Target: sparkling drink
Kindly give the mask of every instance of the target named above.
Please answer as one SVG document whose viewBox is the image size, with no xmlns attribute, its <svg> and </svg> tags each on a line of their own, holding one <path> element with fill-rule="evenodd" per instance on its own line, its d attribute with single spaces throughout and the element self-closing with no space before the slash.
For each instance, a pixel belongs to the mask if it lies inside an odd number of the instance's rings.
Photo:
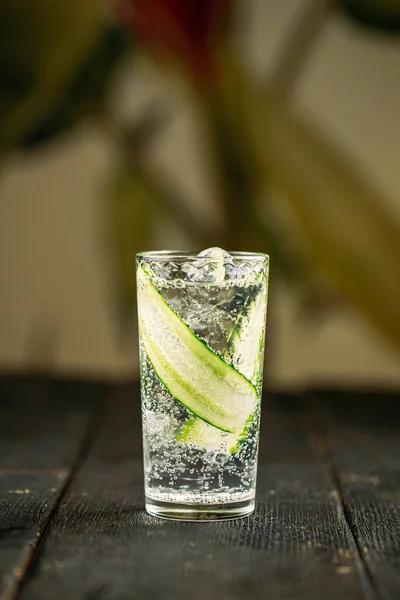
<svg viewBox="0 0 400 600">
<path fill-rule="evenodd" d="M 138 254 L 137 262 L 138 303 L 146 509 L 154 515 L 189 520 L 232 518 L 249 514 L 254 508 L 260 414 L 269 260 L 267 256 L 249 253 L 227 253 L 217 247 L 199 253 L 153 252 Z"/>
</svg>

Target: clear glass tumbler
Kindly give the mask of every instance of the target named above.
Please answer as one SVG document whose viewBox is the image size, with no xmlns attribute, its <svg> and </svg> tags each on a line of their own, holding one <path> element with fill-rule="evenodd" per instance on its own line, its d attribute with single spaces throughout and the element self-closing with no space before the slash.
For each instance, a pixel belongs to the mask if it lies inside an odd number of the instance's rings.
<svg viewBox="0 0 400 600">
<path fill-rule="evenodd" d="M 202 520 L 236 518 L 250 514 L 254 510 L 256 479 L 269 266 L 268 255 L 239 252 L 228 253 L 216 247 L 200 252 L 150 252 L 137 254 L 137 284 L 146 508 L 149 513 L 161 517 L 188 520 Z"/>
</svg>

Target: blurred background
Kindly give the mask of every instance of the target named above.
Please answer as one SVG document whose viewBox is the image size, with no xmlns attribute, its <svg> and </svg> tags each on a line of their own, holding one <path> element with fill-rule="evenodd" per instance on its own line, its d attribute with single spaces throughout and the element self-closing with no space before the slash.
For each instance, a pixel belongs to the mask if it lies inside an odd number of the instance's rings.
<svg viewBox="0 0 400 600">
<path fill-rule="evenodd" d="M 271 254 L 271 269 L 267 359 L 270 385 L 281 387 L 315 384 L 400 385 L 400 2 L 396 0 L 191 0 L 124 0 L 117 2 L 94 0 L 2 0 L 0 14 L 0 369 L 32 370 L 105 378 L 132 377 L 138 370 L 134 296 L 134 252 L 147 249 L 194 249 L 217 245 L 229 249 L 262 251 Z"/>
</svg>

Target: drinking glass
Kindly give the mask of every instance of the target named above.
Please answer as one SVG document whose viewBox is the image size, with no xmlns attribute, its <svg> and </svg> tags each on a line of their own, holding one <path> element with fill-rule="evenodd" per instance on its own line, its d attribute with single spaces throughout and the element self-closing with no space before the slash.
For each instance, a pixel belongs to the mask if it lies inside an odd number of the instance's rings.
<svg viewBox="0 0 400 600">
<path fill-rule="evenodd" d="M 145 252 L 137 255 L 137 283 L 144 464 L 146 508 L 149 513 L 161 517 L 188 520 L 205 520 L 235 518 L 248 515 L 254 510 L 259 432 L 269 268 L 268 255 L 245 252 L 225 252 L 217 247 L 201 252 Z"/>
</svg>

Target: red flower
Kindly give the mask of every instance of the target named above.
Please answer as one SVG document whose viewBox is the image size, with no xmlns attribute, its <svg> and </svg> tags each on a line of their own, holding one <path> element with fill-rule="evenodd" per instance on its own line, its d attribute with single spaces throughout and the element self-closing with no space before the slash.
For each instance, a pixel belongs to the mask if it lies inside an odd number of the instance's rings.
<svg viewBox="0 0 400 600">
<path fill-rule="evenodd" d="M 119 0 L 120 13 L 124 22 L 138 37 L 142 42 L 153 51 L 181 59 L 190 70 L 199 83 L 208 84 L 214 80 L 216 75 L 216 54 L 219 36 L 227 16 L 227 10 L 230 0 Z"/>
</svg>

